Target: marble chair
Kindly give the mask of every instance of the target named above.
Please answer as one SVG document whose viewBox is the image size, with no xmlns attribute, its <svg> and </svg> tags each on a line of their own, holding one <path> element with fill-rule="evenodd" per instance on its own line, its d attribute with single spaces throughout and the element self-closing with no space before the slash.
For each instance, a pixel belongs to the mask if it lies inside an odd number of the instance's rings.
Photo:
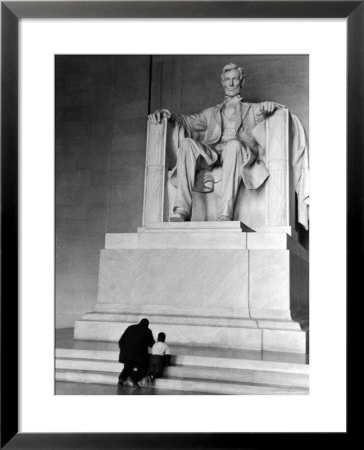
<svg viewBox="0 0 364 450">
<path fill-rule="evenodd" d="M 256 126 L 253 131 L 254 137 L 259 143 L 262 149 L 261 159 L 265 162 L 270 175 L 260 188 L 255 190 L 248 190 L 241 182 L 236 200 L 234 210 L 234 220 L 238 220 L 255 231 L 266 231 L 279 229 L 290 234 L 294 234 L 295 217 L 295 190 L 302 205 L 297 208 L 303 218 L 303 222 L 307 222 L 306 202 L 308 196 L 307 191 L 307 180 L 308 164 L 306 143 L 302 137 L 298 140 L 297 135 L 304 133 L 303 127 L 295 116 L 291 115 L 287 109 L 279 109 L 267 119 Z M 156 125 L 148 124 L 143 220 L 143 224 L 163 222 L 169 221 L 169 217 L 172 211 L 175 193 L 176 189 L 171 182 L 169 176 L 176 161 L 176 152 L 175 137 L 176 129 L 164 118 L 160 124 Z M 216 221 L 218 216 L 221 173 L 221 168 L 217 167 L 210 172 L 213 186 L 209 193 L 193 192 L 193 201 L 191 221 Z"/>
</svg>

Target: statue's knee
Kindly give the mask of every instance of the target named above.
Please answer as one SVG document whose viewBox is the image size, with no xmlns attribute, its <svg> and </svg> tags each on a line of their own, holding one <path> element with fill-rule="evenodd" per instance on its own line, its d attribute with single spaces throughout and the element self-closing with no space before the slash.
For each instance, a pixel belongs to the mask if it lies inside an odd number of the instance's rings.
<svg viewBox="0 0 364 450">
<path fill-rule="evenodd" d="M 179 152 L 180 157 L 184 157 L 183 158 L 195 153 L 194 141 L 193 140 L 189 138 L 186 138 L 181 141 L 178 154 Z"/>
<path fill-rule="evenodd" d="M 183 138 L 185 139 L 181 140 L 180 146 L 180 150 L 185 151 L 191 151 L 193 149 L 193 145 L 194 141 L 192 139 L 188 138 Z"/>
</svg>

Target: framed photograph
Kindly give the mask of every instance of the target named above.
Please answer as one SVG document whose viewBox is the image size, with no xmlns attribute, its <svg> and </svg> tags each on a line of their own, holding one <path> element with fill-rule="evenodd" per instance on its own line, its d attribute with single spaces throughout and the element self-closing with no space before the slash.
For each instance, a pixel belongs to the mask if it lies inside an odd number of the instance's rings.
<svg viewBox="0 0 364 450">
<path fill-rule="evenodd" d="M 310 433 L 331 432 L 347 437 L 346 300 L 362 268 L 359 241 L 361 234 L 362 160 L 356 149 L 362 147 L 362 33 L 364 10 L 361 2 L 299 2 L 6 2 L 1 4 L 2 50 L 2 351 L 1 444 L 7 448 L 105 448 L 143 448 L 149 446 L 179 448 L 241 448 L 242 435 L 248 447 L 264 445 L 264 439 L 277 439 L 280 433 L 304 433 L 302 439 L 309 439 Z M 147 317 L 153 356 L 140 362 L 125 355 L 126 347 L 135 347 L 136 335 L 128 340 L 128 333 L 143 332 Z M 309 166 L 311 172 L 311 200 L 309 204 Z M 334 372 L 331 366 L 333 359 L 339 363 Z M 222 418 L 215 411 L 227 411 Z"/>
</svg>

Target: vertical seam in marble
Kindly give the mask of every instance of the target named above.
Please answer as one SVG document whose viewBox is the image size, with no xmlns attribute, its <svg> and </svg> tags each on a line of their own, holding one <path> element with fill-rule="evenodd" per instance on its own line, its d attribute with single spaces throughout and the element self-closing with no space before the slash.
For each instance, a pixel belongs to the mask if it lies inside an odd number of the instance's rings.
<svg viewBox="0 0 364 450">
<path fill-rule="evenodd" d="M 252 319 L 250 309 L 250 252 L 251 251 L 247 250 L 248 256 L 248 275 L 247 280 L 248 305 L 248 310 L 249 318 Z M 246 248 L 247 246 L 247 237 L 248 233 L 246 233 Z"/>
<path fill-rule="evenodd" d="M 251 272 L 250 263 L 250 250 L 248 250 L 248 233 L 246 233 L 246 245 L 248 256 L 248 275 L 247 279 L 248 279 L 247 283 L 248 299 L 248 310 L 249 318 L 254 321 L 258 330 L 261 330 L 261 351 L 263 351 L 263 329 L 259 329 L 261 328 L 259 326 L 258 320 L 254 319 L 251 315 L 250 300 L 250 276 Z"/>
<path fill-rule="evenodd" d="M 183 55 L 181 56 L 180 75 L 181 75 L 180 82 L 180 88 L 179 105 L 179 112 L 182 111 L 182 105 L 183 91 L 182 87 L 183 81 Z"/>
<path fill-rule="evenodd" d="M 111 141 L 111 150 L 110 148 L 107 155 L 108 165 L 109 181 L 108 185 L 107 206 L 107 210 L 106 227 L 107 233 L 111 233 L 111 228 L 110 224 L 111 222 L 110 218 L 111 212 L 112 193 L 113 179 L 113 169 L 112 171 L 113 166 L 112 162 L 113 138 Z M 115 126 L 117 126 L 116 113 L 115 102 L 114 100 L 112 104 L 113 112 L 113 132 L 115 132 Z M 116 86 L 116 66 L 114 66 L 113 71 L 113 85 Z M 95 108 L 93 105 L 93 117 L 95 114 Z"/>
<path fill-rule="evenodd" d="M 149 74 L 148 93 L 148 107 L 147 105 L 148 110 L 148 114 L 152 113 L 151 112 L 151 107 L 152 89 L 152 79 L 153 61 L 153 57 L 154 56 L 150 55 L 149 62 Z"/>
<path fill-rule="evenodd" d="M 161 68 L 160 87 L 159 104 L 159 109 L 163 107 L 162 105 L 163 93 L 163 78 L 165 62 L 165 58 L 163 55 L 161 59 L 162 63 Z"/>
</svg>

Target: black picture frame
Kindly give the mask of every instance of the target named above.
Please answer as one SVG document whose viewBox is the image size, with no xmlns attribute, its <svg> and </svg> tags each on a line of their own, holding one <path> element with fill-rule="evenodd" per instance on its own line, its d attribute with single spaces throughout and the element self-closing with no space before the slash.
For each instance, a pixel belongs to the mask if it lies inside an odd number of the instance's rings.
<svg viewBox="0 0 364 450">
<path fill-rule="evenodd" d="M 1 206 L 1 388 L 1 448 L 12 449 L 101 449 L 172 448 L 176 449 L 189 448 L 270 448 L 279 438 L 281 447 L 296 445 L 297 441 L 302 445 L 310 445 L 312 434 L 305 433 L 297 439 L 297 434 L 237 433 L 18 433 L 18 215 L 18 21 L 23 18 L 229 18 L 347 18 L 347 72 L 348 76 L 347 95 L 347 269 L 348 300 L 355 292 L 363 273 L 363 180 L 364 117 L 363 113 L 364 83 L 364 1 L 199 1 L 194 2 L 174 1 L 87 1 L 50 1 L 1 1 Z M 338 433 L 335 440 L 345 439 L 349 437 L 348 433 Z M 327 437 L 315 434 L 315 445 Z M 351 346 L 347 345 L 349 356 Z"/>
</svg>

